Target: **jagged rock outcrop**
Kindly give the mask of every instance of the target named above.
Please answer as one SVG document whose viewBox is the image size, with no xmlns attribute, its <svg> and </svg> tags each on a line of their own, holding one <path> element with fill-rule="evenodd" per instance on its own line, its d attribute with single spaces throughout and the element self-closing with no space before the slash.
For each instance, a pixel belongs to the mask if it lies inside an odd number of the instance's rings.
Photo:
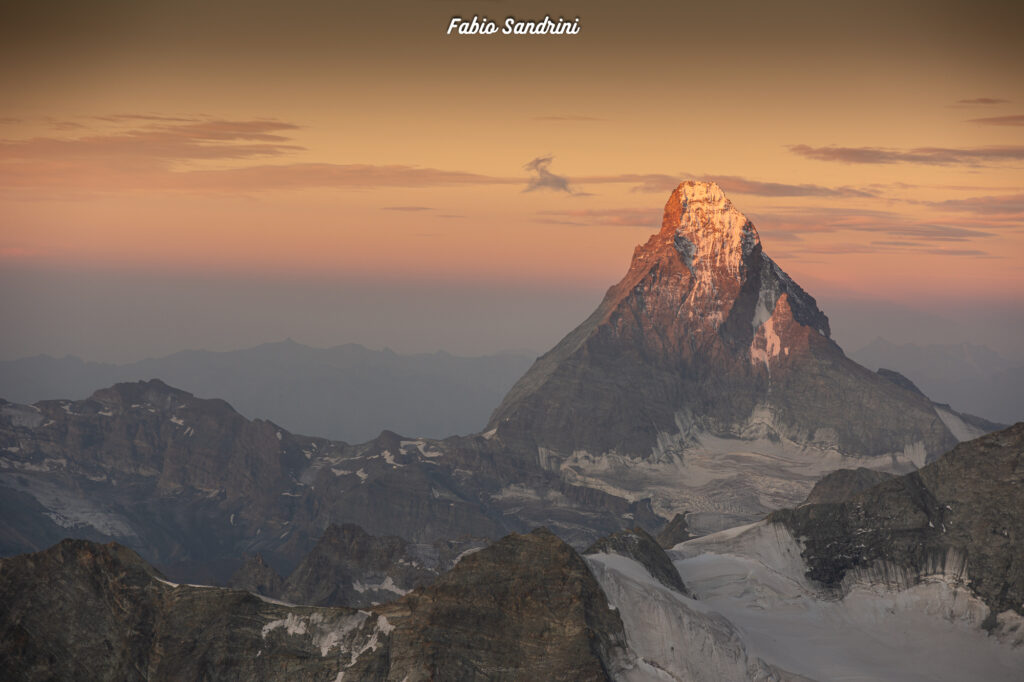
<svg viewBox="0 0 1024 682">
<path fill-rule="evenodd" d="M 659 545 L 664 549 L 670 549 L 680 543 L 688 540 L 693 537 L 690 533 L 686 518 L 687 512 L 676 514 L 673 518 L 659 533 L 656 538 Z"/>
<path fill-rule="evenodd" d="M 769 521 L 783 525 L 804 543 L 803 557 L 809 568 L 808 577 L 827 587 L 839 589 L 850 572 L 873 573 L 878 579 L 913 583 L 921 577 L 935 572 L 960 575 L 995 614 L 1010 609 L 1024 615 L 1024 478 L 1024 422 L 1012 427 L 956 446 L 952 451 L 920 470 L 885 481 L 840 501 L 816 503 L 772 514 Z"/>
<path fill-rule="evenodd" d="M 603 680 L 625 663 L 626 653 L 622 623 L 616 611 L 610 609 L 607 600 L 582 558 L 569 546 L 544 528 L 527 534 L 509 536 L 487 548 L 466 557 L 438 581 L 395 602 L 373 609 L 387 619 L 390 632 L 380 648 L 365 654 L 346 674 L 358 679 L 381 679 L 386 670 L 389 679 L 407 679 L 574 680 Z"/>
<path fill-rule="evenodd" d="M 957 442 L 924 397 L 891 382 L 849 360 L 829 337 L 829 322 L 812 298 L 763 252 L 758 232 L 713 183 L 692 182 L 681 183 L 666 203 L 661 231 L 636 250 L 628 273 L 607 295 L 592 315 L 531 367 L 493 414 L 490 424 L 503 438 L 520 440 L 565 456 L 582 449 L 596 456 L 608 452 L 648 457 L 668 440 L 682 440 L 703 433 L 727 436 L 744 436 L 754 415 L 769 435 L 803 444 L 821 444 L 848 455 L 877 456 L 919 447 L 926 453 L 941 453 Z"/>
<path fill-rule="evenodd" d="M 656 579 L 666 586 L 683 594 L 689 594 L 678 572 L 672 564 L 670 559 L 658 542 L 641 528 L 637 527 L 631 530 L 622 531 L 600 539 L 584 551 L 584 555 L 605 554 L 616 554 L 630 558 L 641 564 Z"/>
</svg>

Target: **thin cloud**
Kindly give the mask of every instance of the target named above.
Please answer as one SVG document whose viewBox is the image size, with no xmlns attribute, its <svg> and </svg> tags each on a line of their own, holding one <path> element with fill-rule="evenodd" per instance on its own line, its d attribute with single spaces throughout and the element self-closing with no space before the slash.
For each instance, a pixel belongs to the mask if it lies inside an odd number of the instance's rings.
<svg viewBox="0 0 1024 682">
<path fill-rule="evenodd" d="M 995 105 L 1011 102 L 1008 100 L 995 98 L 982 97 L 978 98 L 957 100 L 956 104 L 971 105 Z"/>
<path fill-rule="evenodd" d="M 784 207 L 775 209 L 771 212 L 757 215 L 754 222 L 760 231 L 773 234 L 789 233 L 805 236 L 834 233 L 845 231 L 857 233 L 876 234 L 913 239 L 922 243 L 943 242 L 966 242 L 991 237 L 995 234 L 970 224 L 961 224 L 957 221 L 916 221 L 894 212 L 836 208 L 832 207 Z"/>
<path fill-rule="evenodd" d="M 289 142 L 289 138 L 278 133 L 296 129 L 296 125 L 275 121 L 237 121 L 209 120 L 170 125 L 151 125 L 119 132 L 85 135 L 77 137 L 37 137 L 24 140 L 0 140 L 0 155 L 6 159 L 28 160 L 131 159 L 137 161 L 143 159 L 159 164 L 175 160 L 241 159 L 263 156 L 273 156 L 304 149 Z"/>
<path fill-rule="evenodd" d="M 1000 257 L 978 249 L 949 249 L 932 247 L 915 242 L 892 240 L 879 240 L 870 242 L 872 246 L 880 247 L 881 251 L 911 252 L 918 254 L 953 256 L 968 256 L 978 258 L 1000 258 Z"/>
<path fill-rule="evenodd" d="M 834 188 L 811 184 L 801 184 L 797 185 L 773 182 L 766 182 L 753 180 L 739 176 L 704 176 L 709 180 L 716 182 L 727 192 L 769 197 L 872 197 L 877 196 L 877 192 L 843 186 Z"/>
<path fill-rule="evenodd" d="M 966 122 L 970 122 L 984 125 L 1007 126 L 1024 126 L 1024 115 L 1009 115 L 1007 116 L 989 117 L 970 119 Z"/>
<path fill-rule="evenodd" d="M 1001 162 L 1024 160 L 1024 146 L 996 146 L 969 148 L 956 148 L 924 147 L 905 150 L 875 147 L 813 147 L 806 145 L 792 145 L 787 148 L 792 152 L 809 159 L 854 164 L 889 164 L 906 163 L 928 165 L 960 165 L 978 166 Z"/>
<path fill-rule="evenodd" d="M 193 122 L 204 120 L 205 119 L 194 117 L 188 117 L 170 116 L 146 114 L 129 113 L 127 114 L 116 114 L 101 116 L 94 116 L 93 119 L 108 122 L 148 121 L 153 122 L 168 122 L 172 123 Z"/>
<path fill-rule="evenodd" d="M 791 184 L 753 180 L 742 176 L 726 175 L 708 175 L 682 173 L 678 175 L 656 174 L 624 174 L 608 176 L 582 176 L 571 178 L 574 184 L 635 184 L 630 192 L 660 193 L 669 192 L 676 188 L 682 180 L 694 177 L 716 182 L 728 193 L 770 197 L 798 197 L 802 196 L 833 197 L 873 197 L 879 194 L 873 190 L 844 187 L 834 188 L 811 184 Z"/>
<path fill-rule="evenodd" d="M 1003 216 L 1024 220 L 1024 193 L 1019 194 L 973 197 L 962 199 L 947 200 L 936 202 L 924 202 L 930 206 L 939 210 L 971 213 L 986 216 Z"/>
<path fill-rule="evenodd" d="M 596 117 L 581 115 L 552 115 L 548 116 L 538 116 L 533 119 L 537 121 L 562 122 L 592 122 L 605 121 L 606 119 Z"/>
<path fill-rule="evenodd" d="M 644 209 L 618 208 L 620 209 L 600 209 L 555 211 L 551 210 L 537 212 L 539 222 L 558 224 L 585 226 L 597 225 L 654 228 L 660 226 L 661 212 L 656 210 Z"/>
<path fill-rule="evenodd" d="M 469 172 L 401 165 L 306 163 L 263 164 L 221 169 L 193 169 L 179 167 L 183 162 L 237 160 L 254 161 L 262 157 L 283 157 L 301 149 L 288 135 L 300 126 L 277 120 L 220 120 L 144 114 L 117 114 L 101 118 L 114 123 L 130 123 L 125 129 L 93 131 L 75 136 L 30 138 L 22 140 L 0 140 L 0 187 L 15 189 L 69 188 L 80 191 L 179 190 L 201 192 L 243 192 L 331 187 L 372 188 L 403 187 L 429 187 L 480 184 L 522 185 L 523 177 L 496 177 Z M 414 210 L 408 207 L 394 210 Z"/>
<path fill-rule="evenodd" d="M 226 190 L 311 188 L 316 187 L 349 187 L 366 189 L 392 187 L 429 187 L 467 185 L 522 184 L 522 178 L 502 178 L 468 172 L 400 165 L 303 163 L 299 164 L 269 165 L 211 171 L 194 171 L 178 174 L 183 185 L 190 187 L 211 186 Z"/>
<path fill-rule="evenodd" d="M 540 189 L 547 189 L 564 192 L 570 194 L 575 193 L 567 178 L 553 173 L 548 169 L 554 159 L 553 155 L 548 157 L 538 157 L 524 165 L 524 169 L 535 173 L 534 177 L 530 178 L 524 191 L 528 192 Z"/>
<path fill-rule="evenodd" d="M 642 192 L 657 193 L 670 192 L 680 183 L 683 176 L 678 176 L 663 174 L 617 174 L 615 175 L 591 176 L 581 176 L 570 179 L 573 183 L 580 184 L 635 184 L 630 192 Z"/>
</svg>

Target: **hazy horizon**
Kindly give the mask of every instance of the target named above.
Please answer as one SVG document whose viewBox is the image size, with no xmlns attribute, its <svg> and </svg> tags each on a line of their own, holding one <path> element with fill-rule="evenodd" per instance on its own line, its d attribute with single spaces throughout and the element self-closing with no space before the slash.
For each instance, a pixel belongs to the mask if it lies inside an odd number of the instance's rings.
<svg viewBox="0 0 1024 682">
<path fill-rule="evenodd" d="M 399 354 L 445 352 L 466 357 L 512 352 L 542 355 L 591 313 L 611 285 L 572 289 L 501 287 L 467 289 L 452 283 L 415 281 L 369 286 L 365 283 L 324 280 L 261 280 L 125 273 L 96 274 L 3 271 L 0 280 L 5 288 L 28 282 L 34 298 L 8 297 L 2 305 L 5 320 L 14 320 L 0 340 L 0 362 L 42 355 L 75 356 L 87 361 L 124 364 L 187 350 L 232 351 L 290 339 L 313 348 L 328 348 L 353 342 L 375 350 L 388 348 Z M 914 307 L 902 302 L 851 298 L 819 291 L 799 280 L 817 300 L 830 320 L 834 338 L 847 353 L 855 352 L 878 337 L 896 344 L 975 344 L 989 347 L 1010 360 L 1024 361 L 1024 306 L 1014 301 L 959 301 Z"/>
</svg>

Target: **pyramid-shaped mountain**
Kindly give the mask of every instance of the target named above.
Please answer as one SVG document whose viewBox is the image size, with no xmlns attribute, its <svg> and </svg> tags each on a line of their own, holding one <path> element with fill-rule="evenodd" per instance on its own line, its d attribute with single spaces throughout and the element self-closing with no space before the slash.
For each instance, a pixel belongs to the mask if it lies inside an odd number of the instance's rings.
<svg viewBox="0 0 1024 682">
<path fill-rule="evenodd" d="M 651 460 L 678 458 L 695 444 L 718 439 L 757 441 L 824 453 L 836 464 L 846 459 L 878 459 L 918 466 L 956 445 L 960 416 L 938 408 L 924 396 L 853 362 L 830 337 L 829 321 L 810 296 L 764 253 L 757 230 L 714 183 L 687 181 L 675 188 L 666 204 L 661 230 L 636 250 L 625 278 L 610 289 L 596 311 L 530 368 L 495 411 L 489 424 L 505 441 L 535 447 L 549 468 L 563 467 L 567 458 L 621 456 Z"/>
</svg>

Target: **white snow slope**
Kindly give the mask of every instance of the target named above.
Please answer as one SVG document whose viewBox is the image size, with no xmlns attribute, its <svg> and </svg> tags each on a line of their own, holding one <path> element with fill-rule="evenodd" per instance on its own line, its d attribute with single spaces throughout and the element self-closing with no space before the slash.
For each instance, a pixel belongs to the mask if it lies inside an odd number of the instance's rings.
<svg viewBox="0 0 1024 682">
<path fill-rule="evenodd" d="M 799 546 L 783 527 L 761 522 L 679 544 L 670 554 L 686 585 L 698 597 L 694 600 L 664 586 L 632 558 L 598 553 L 586 559 L 612 604 L 620 612 L 635 661 L 618 676 L 624 680 L 838 680 L 953 681 L 975 680 L 1020 682 L 1024 677 L 1024 629 L 1021 618 L 1013 613 L 1000 614 L 998 631 L 991 636 L 979 627 L 989 610 L 959 582 L 962 576 L 930 576 L 908 590 L 862 580 L 850 582 L 841 601 L 824 595 L 806 580 Z"/>
</svg>

